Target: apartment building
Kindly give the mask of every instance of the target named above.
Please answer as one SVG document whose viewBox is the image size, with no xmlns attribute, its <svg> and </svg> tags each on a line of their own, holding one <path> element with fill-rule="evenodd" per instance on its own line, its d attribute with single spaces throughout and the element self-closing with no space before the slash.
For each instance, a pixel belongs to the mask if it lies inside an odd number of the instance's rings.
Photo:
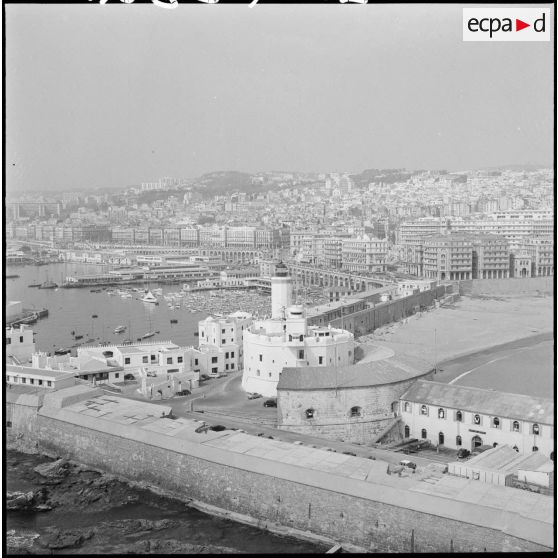
<svg viewBox="0 0 558 558">
<path fill-rule="evenodd" d="M 425 239 L 423 246 L 423 275 L 430 279 L 443 280 L 464 280 L 472 278 L 472 266 L 473 262 L 472 253 L 472 242 L 468 236 L 453 234 L 451 235 L 437 235 Z"/>
<path fill-rule="evenodd" d="M 387 241 L 375 238 L 368 235 L 364 235 L 354 238 L 342 240 L 342 269 L 354 272 L 363 273 L 380 273 L 386 271 L 387 246 Z"/>
</svg>

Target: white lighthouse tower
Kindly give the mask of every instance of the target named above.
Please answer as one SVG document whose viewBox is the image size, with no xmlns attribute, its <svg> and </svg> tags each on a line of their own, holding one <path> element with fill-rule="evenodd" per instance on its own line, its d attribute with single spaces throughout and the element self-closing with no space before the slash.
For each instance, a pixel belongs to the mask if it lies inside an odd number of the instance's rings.
<svg viewBox="0 0 558 558">
<path fill-rule="evenodd" d="M 281 261 L 276 267 L 275 273 L 271 280 L 271 303 L 272 319 L 284 319 L 286 310 L 292 303 L 292 279 L 289 275 L 288 269 Z"/>
</svg>

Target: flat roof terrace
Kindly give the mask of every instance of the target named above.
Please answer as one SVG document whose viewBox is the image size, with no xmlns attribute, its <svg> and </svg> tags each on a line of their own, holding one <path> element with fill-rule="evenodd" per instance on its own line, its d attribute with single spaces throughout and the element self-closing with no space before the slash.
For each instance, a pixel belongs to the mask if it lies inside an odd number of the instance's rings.
<svg viewBox="0 0 558 558">
<path fill-rule="evenodd" d="M 408 476 L 386 475 L 387 463 L 259 437 L 232 430 L 196 432 L 201 423 L 192 419 L 180 418 L 173 420 L 162 416 L 169 414 L 171 408 L 105 395 L 98 395 L 98 391 L 76 393 L 80 400 L 69 398 L 66 405 L 61 398 L 64 391 L 77 390 L 71 388 L 57 392 L 51 405 L 48 394 L 38 414 L 114 436 L 122 437 L 219 464 L 347 495 L 498 530 L 549 547 L 553 547 L 553 499 L 546 496 L 502 486 L 494 486 L 448 475 L 426 468 Z"/>
</svg>

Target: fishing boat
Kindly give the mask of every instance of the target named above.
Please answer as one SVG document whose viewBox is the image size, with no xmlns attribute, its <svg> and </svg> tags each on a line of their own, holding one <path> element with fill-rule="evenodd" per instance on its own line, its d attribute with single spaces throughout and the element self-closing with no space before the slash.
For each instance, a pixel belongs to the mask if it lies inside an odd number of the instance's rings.
<svg viewBox="0 0 558 558">
<path fill-rule="evenodd" d="M 41 283 L 32 283 L 34 284 L 29 284 L 28 287 L 40 287 L 41 285 Z"/>
<path fill-rule="evenodd" d="M 126 326 L 120 325 L 114 329 L 114 333 L 117 334 L 123 333 L 126 329 Z"/>
<path fill-rule="evenodd" d="M 51 281 L 47 281 L 43 283 L 37 288 L 42 289 L 53 289 L 58 288 L 58 286 L 55 282 Z"/>
<path fill-rule="evenodd" d="M 156 297 L 150 292 L 152 291 L 148 291 L 140 300 L 143 302 L 152 303 L 157 303 L 158 301 Z"/>
<path fill-rule="evenodd" d="M 143 339 L 144 339 L 152 337 L 157 333 L 153 331 L 145 334 L 140 338 Z"/>
</svg>

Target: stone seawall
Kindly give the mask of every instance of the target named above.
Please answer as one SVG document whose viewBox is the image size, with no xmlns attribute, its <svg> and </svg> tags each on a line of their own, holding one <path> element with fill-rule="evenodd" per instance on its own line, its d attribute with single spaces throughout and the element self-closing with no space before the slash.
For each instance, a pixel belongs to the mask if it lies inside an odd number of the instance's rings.
<svg viewBox="0 0 558 558">
<path fill-rule="evenodd" d="M 134 481 L 140 481 L 157 486 L 180 497 L 196 499 L 219 508 L 261 519 L 263 528 L 267 521 L 329 537 L 365 548 L 386 552 L 409 552 L 413 536 L 415 552 L 449 552 L 452 544 L 455 552 L 545 551 L 547 547 L 506 533 L 531 533 L 532 522 L 514 514 L 463 503 L 455 519 L 451 520 L 453 501 L 370 484 L 363 494 L 360 483 L 292 465 L 291 466 L 166 437 L 151 438 L 149 434 L 131 430 L 93 418 L 83 417 L 81 426 L 61 411 L 40 411 L 37 421 L 38 451 L 61 455 Z M 458 520 L 462 514 L 475 519 L 466 523 Z M 498 528 L 489 528 L 482 525 L 494 525 L 494 515 L 498 516 Z"/>
<path fill-rule="evenodd" d="M 549 295 L 553 293 L 554 285 L 554 276 L 546 276 L 542 277 L 520 278 L 494 279 L 479 279 L 463 281 L 458 282 L 457 285 L 460 293 L 464 295 L 492 295 L 496 296 L 517 295 L 531 296 L 545 294 Z"/>
</svg>

